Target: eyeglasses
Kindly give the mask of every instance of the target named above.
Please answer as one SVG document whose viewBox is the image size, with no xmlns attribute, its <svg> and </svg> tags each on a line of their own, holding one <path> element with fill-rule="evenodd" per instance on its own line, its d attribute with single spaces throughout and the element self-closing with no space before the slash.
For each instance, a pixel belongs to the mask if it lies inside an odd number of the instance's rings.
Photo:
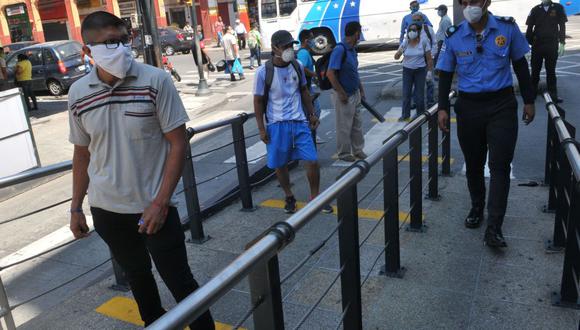
<svg viewBox="0 0 580 330">
<path fill-rule="evenodd" d="M 105 45 L 107 49 L 116 49 L 121 45 L 125 46 L 126 47 L 131 47 L 132 43 L 132 38 L 128 35 L 127 35 L 117 39 L 112 39 L 106 40 L 102 42 L 91 43 L 91 45 L 96 45 L 103 44 Z"/>
<path fill-rule="evenodd" d="M 476 49 L 477 53 L 481 54 L 483 51 L 483 44 L 482 46 L 483 36 L 484 38 L 483 34 L 477 34 L 476 36 L 476 40 L 477 44 L 476 45 Z"/>
</svg>

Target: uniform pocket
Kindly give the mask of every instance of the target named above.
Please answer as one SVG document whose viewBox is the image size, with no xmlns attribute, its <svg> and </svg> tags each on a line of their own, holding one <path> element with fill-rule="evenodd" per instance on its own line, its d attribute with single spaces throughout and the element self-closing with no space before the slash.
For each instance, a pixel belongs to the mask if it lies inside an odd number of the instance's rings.
<svg viewBox="0 0 580 330">
<path fill-rule="evenodd" d="M 474 58 L 472 54 L 468 56 L 458 56 L 457 58 L 457 62 L 458 70 L 460 71 L 469 73 L 473 71 Z"/>
<path fill-rule="evenodd" d="M 135 140 L 149 139 L 161 133 L 161 130 L 155 109 L 152 105 L 141 105 L 137 106 L 131 106 L 131 109 L 124 110 L 124 116 L 123 116 L 126 134 L 130 139 Z"/>
</svg>

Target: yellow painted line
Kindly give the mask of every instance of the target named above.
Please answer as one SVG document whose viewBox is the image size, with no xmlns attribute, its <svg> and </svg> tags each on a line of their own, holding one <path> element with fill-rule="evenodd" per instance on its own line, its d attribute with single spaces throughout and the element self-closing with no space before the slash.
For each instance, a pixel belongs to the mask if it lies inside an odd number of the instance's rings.
<svg viewBox="0 0 580 330">
<path fill-rule="evenodd" d="M 358 209 L 358 214 L 359 218 L 369 219 L 374 220 L 379 220 L 382 218 L 384 211 L 382 210 Z M 260 204 L 263 207 L 273 208 L 280 209 L 284 209 L 285 201 L 281 200 L 270 199 L 266 200 Z M 408 218 L 408 213 L 404 212 L 399 212 L 399 220 L 403 221 Z M 297 202 L 297 208 L 300 209 L 304 207 L 307 204 L 303 202 Z M 337 214 L 337 206 L 332 206 L 334 214 Z"/>
<path fill-rule="evenodd" d="M 106 316 L 142 327 L 144 324 L 141 319 L 136 301 L 131 298 L 119 296 L 116 296 L 95 309 L 95 311 Z M 233 329 L 233 326 L 218 322 L 215 322 L 215 326 L 216 330 L 229 330 Z M 245 328 L 241 328 L 239 329 L 246 330 Z"/>
<path fill-rule="evenodd" d="M 395 118 L 389 117 L 390 118 L 385 118 L 385 122 L 388 123 L 395 123 L 399 122 L 398 119 L 399 118 Z M 451 123 L 456 123 L 456 118 L 454 117 L 453 116 L 450 120 Z M 374 119 L 373 117 L 372 122 L 378 123 L 379 122 L 375 117 Z"/>
<path fill-rule="evenodd" d="M 399 161 L 403 161 L 408 162 L 410 157 L 410 155 L 402 156 L 404 155 L 399 155 L 398 158 Z M 422 163 L 428 162 L 428 156 L 424 155 L 423 157 L 422 155 Z M 438 157 L 438 164 L 442 164 L 443 162 L 443 157 Z M 338 155 L 336 154 L 334 154 L 331 158 L 335 160 L 338 160 Z M 450 164 L 454 164 L 454 158 L 450 158 Z"/>
</svg>

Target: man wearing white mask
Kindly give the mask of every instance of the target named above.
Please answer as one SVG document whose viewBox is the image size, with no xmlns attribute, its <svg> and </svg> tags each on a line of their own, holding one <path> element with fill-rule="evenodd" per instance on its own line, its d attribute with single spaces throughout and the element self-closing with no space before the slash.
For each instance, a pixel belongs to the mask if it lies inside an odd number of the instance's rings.
<svg viewBox="0 0 580 330">
<path fill-rule="evenodd" d="M 75 238 L 84 238 L 90 234 L 83 211 L 83 201 L 87 192 L 95 230 L 109 247 L 114 258 L 125 272 L 145 326 L 149 325 L 165 313 L 151 269 L 151 256 L 161 277 L 177 302 L 181 301 L 199 287 L 188 265 L 183 232 L 176 206 L 174 191 L 181 175 L 187 143 L 184 124 L 189 120 L 170 76 L 160 69 L 133 61 L 130 38 L 124 21 L 109 13 L 101 11 L 88 15 L 82 23 L 81 32 L 85 45 L 83 49 L 95 62 L 95 69 L 71 86 L 69 93 L 69 141 L 74 144 L 73 165 L 73 181 L 70 228 Z M 207 311 L 190 325 L 190 329 L 214 329 L 212 315 Z"/>
<path fill-rule="evenodd" d="M 308 181 L 310 186 L 310 200 L 319 194 L 320 182 L 320 173 L 317 154 L 312 135 L 312 131 L 318 127 L 319 121 L 316 115 L 308 87 L 303 65 L 296 60 L 293 46 L 298 43 L 287 30 L 279 30 L 271 36 L 272 60 L 257 69 L 255 78 L 254 91 L 254 110 L 261 139 L 267 145 L 267 166 L 276 171 L 278 180 L 285 194 L 285 213 L 293 213 L 297 210 L 296 199 L 291 189 L 288 165 L 290 161 L 301 160 L 305 161 Z M 324 211 L 328 213 L 332 213 L 332 208 L 328 205 Z"/>
</svg>

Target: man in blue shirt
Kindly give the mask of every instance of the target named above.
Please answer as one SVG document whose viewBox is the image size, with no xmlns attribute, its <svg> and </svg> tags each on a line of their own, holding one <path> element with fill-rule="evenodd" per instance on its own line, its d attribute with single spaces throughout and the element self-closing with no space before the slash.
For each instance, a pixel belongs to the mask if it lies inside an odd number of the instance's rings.
<svg viewBox="0 0 580 330">
<path fill-rule="evenodd" d="M 361 33 L 361 26 L 359 22 L 354 21 L 348 23 L 345 28 L 345 37 L 344 41 L 336 45 L 332 52 L 329 62 L 327 76 L 333 87 L 331 98 L 336 111 L 337 146 L 339 159 L 348 162 L 353 162 L 357 159 L 363 159 L 368 156 L 363 152 L 364 144 L 364 137 L 362 133 L 362 124 L 360 112 L 356 110 L 362 99 L 366 98 L 360 80 L 358 70 L 358 59 L 355 47 L 360 39 Z"/>
<path fill-rule="evenodd" d="M 254 108 L 258 127 L 262 141 L 267 145 L 267 164 L 269 168 L 275 169 L 280 185 L 285 193 L 285 212 L 294 213 L 297 209 L 296 200 L 290 186 L 289 172 L 287 164 L 291 161 L 303 159 L 306 163 L 307 175 L 310 185 L 311 199 L 319 195 L 320 177 L 318 159 L 311 131 L 316 129 L 319 124 L 318 119 L 315 114 L 307 84 L 303 66 L 295 61 L 293 45 L 297 43 L 288 31 L 280 30 L 272 35 L 271 40 L 273 59 L 264 66 L 260 66 L 256 72 L 254 90 Z M 328 204 L 323 211 L 331 214 L 332 209 Z M 268 70 L 272 70 L 271 82 L 268 82 Z"/>
<path fill-rule="evenodd" d="M 406 33 L 407 27 L 413 23 L 413 14 L 419 12 L 420 6 L 418 1 L 415 0 L 410 2 L 410 5 L 411 13 L 405 16 L 404 16 L 403 20 L 401 24 L 400 41 L 400 43 L 402 43 Z M 433 26 L 427 16 L 423 15 L 424 19 L 424 23 L 432 27 Z"/>
<path fill-rule="evenodd" d="M 513 158 L 518 129 L 517 103 L 513 90 L 513 84 L 510 63 L 516 73 L 524 103 L 524 113 L 523 120 L 526 125 L 533 120 L 535 113 L 534 98 L 527 61 L 524 55 L 530 50 L 525 38 L 512 18 L 496 17 L 490 14 L 488 10 L 491 0 L 457 0 L 463 8 L 464 16 L 466 20 L 459 25 L 450 27 L 436 68 L 440 71 L 438 121 L 441 129 L 448 132 L 449 114 L 449 93 L 454 72 L 457 72 L 459 96 L 455 105 L 458 139 L 465 158 L 467 182 L 473 207 L 465 220 L 465 227 L 476 228 L 480 226 L 485 205 L 485 190 L 484 167 L 489 149 L 489 167 L 491 173 L 488 202 L 488 224 L 483 241 L 490 247 L 503 247 L 507 246 L 501 230 L 506 210 L 510 184 L 511 163 Z"/>
</svg>

